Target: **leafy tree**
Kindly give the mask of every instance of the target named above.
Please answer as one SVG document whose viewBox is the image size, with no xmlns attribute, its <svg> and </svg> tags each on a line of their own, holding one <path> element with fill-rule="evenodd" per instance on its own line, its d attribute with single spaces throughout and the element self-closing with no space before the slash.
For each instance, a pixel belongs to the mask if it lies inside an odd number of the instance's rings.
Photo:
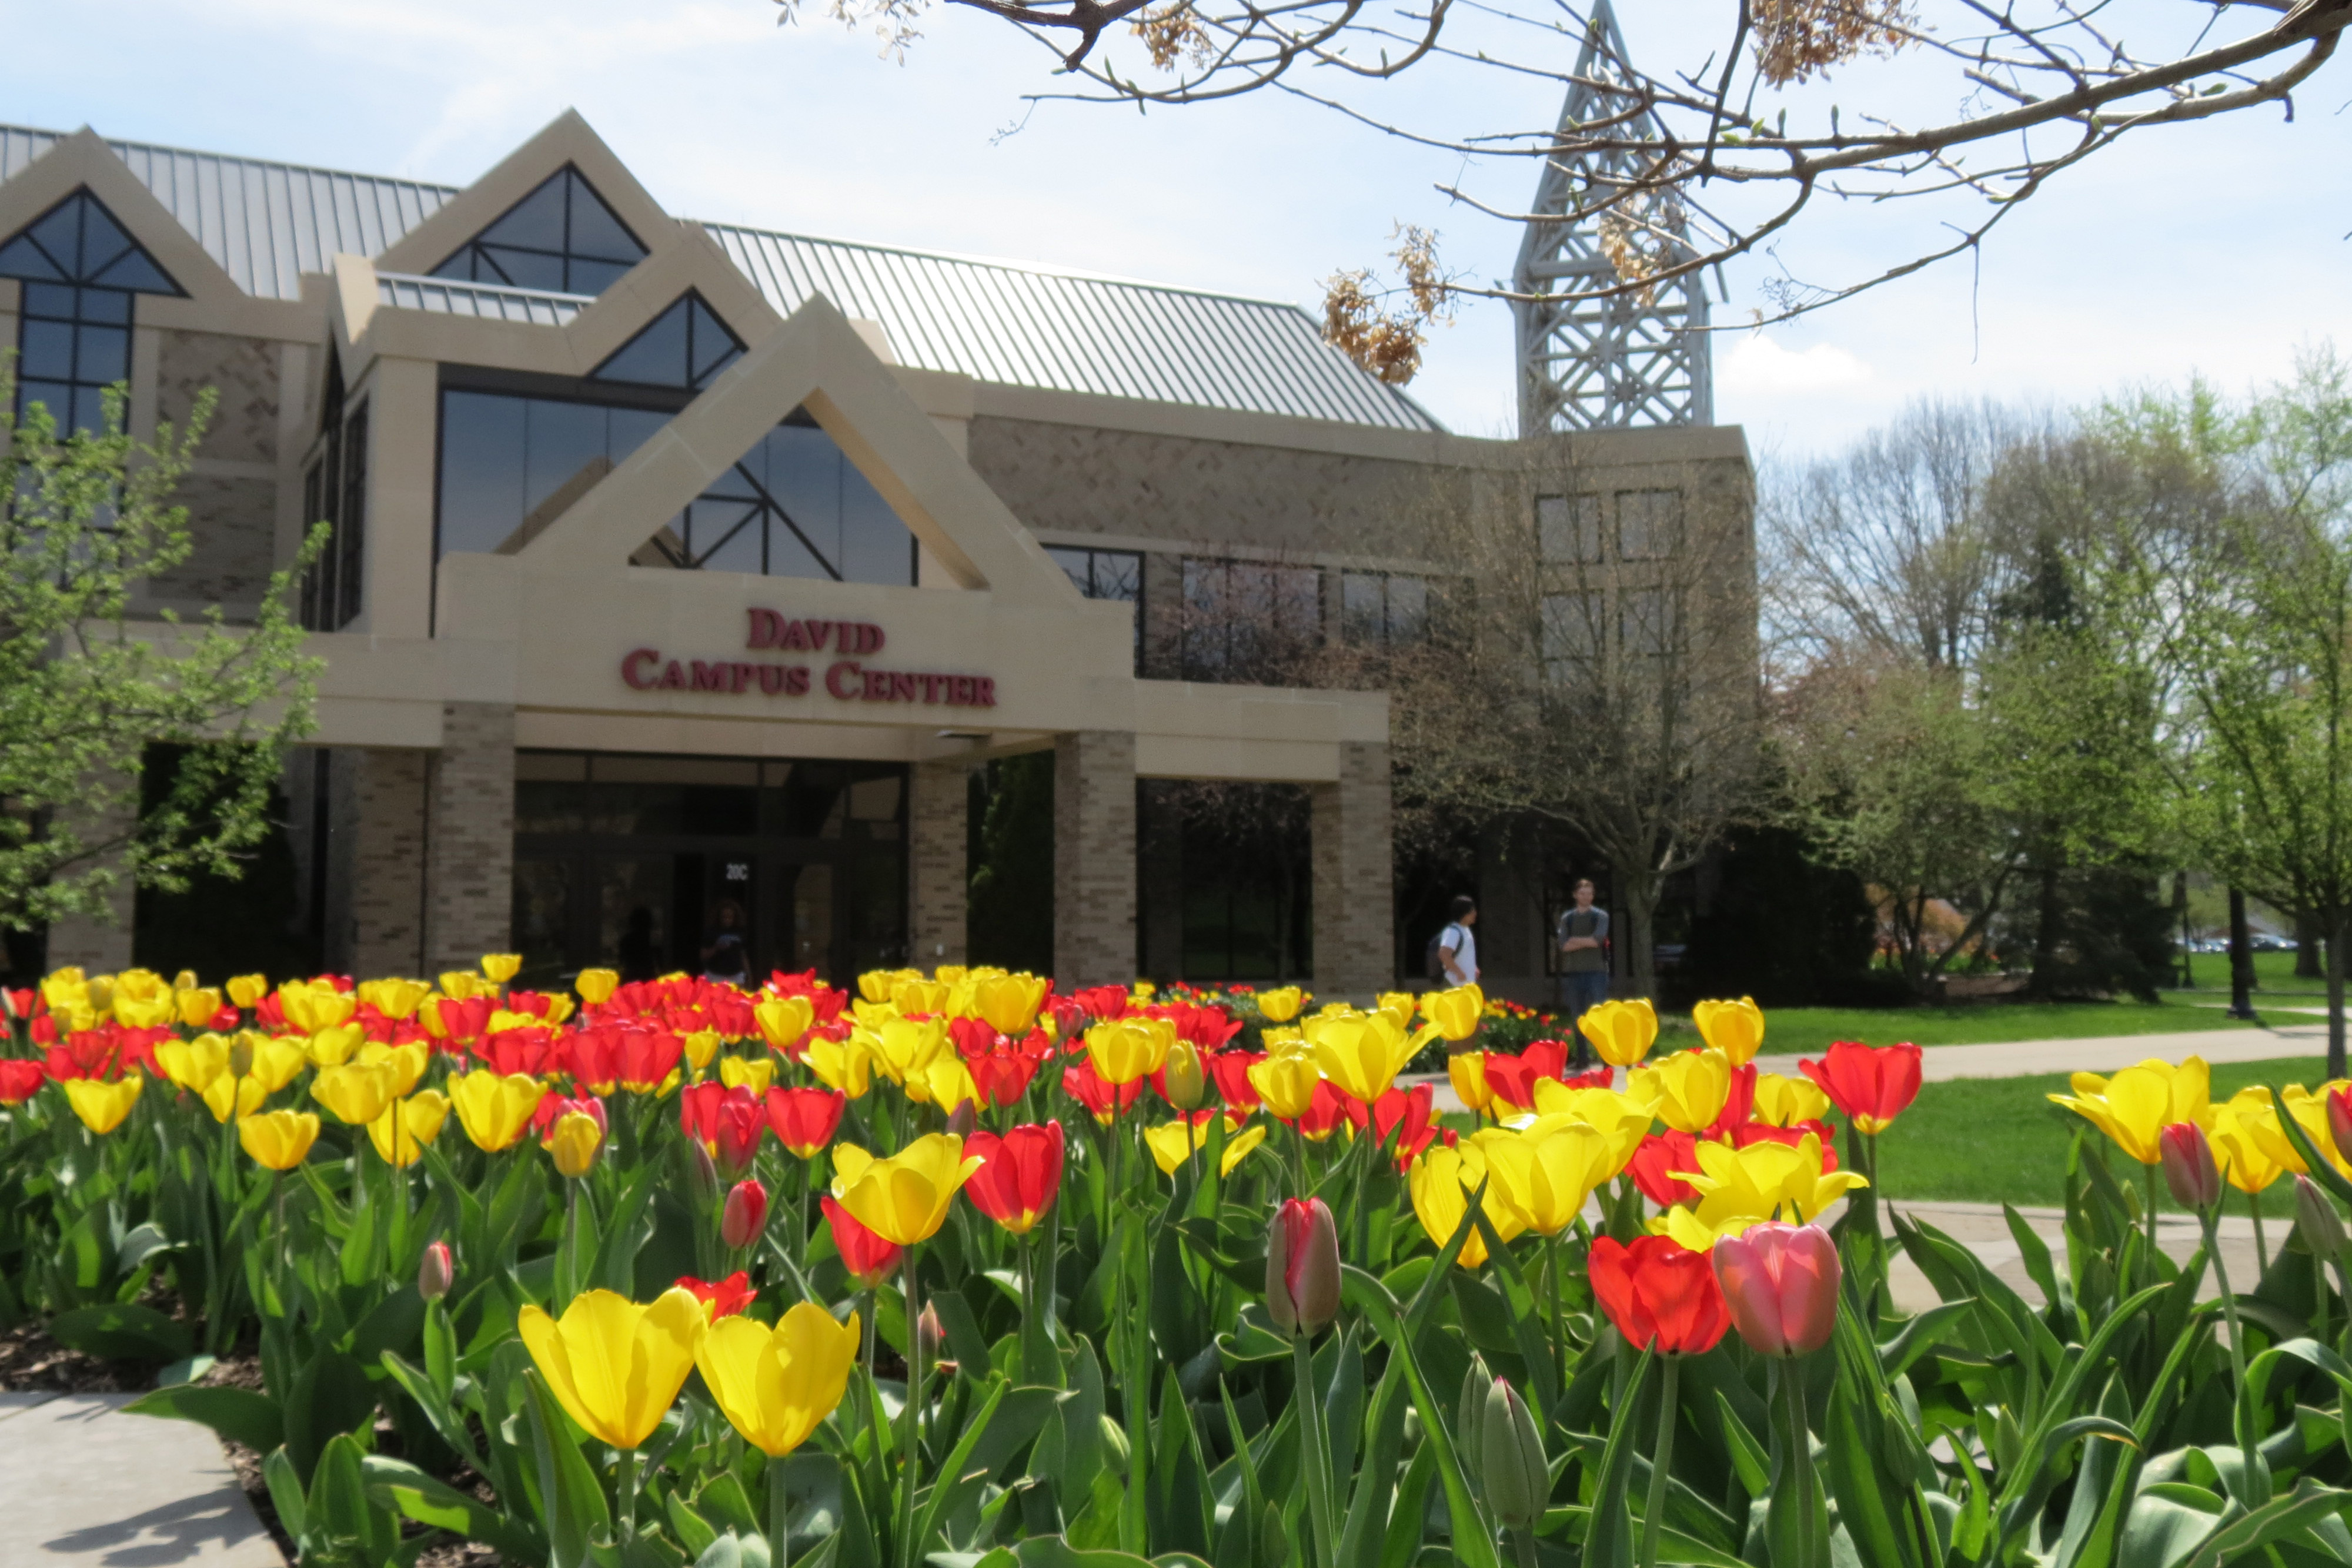
<svg viewBox="0 0 2352 1568">
<path fill-rule="evenodd" d="M 104 431 L 60 435 L 45 405 L 33 402 L 18 416 L 6 365 L 0 363 L 0 545 L 9 567 L 0 577 L 0 923 L 19 929 L 69 915 L 106 915 L 121 883 L 179 891 L 195 875 L 236 875 L 243 859 L 271 828 L 267 808 L 286 746 L 310 731 L 317 661 L 300 653 L 304 633 L 288 616 L 294 583 L 325 538 L 323 526 L 294 564 L 274 575 L 250 624 L 229 625 L 217 605 L 194 624 L 142 604 L 142 586 L 185 562 L 194 548 L 184 507 L 170 504 L 214 403 L 209 391 L 199 399 L 184 430 L 164 423 L 151 444 L 125 434 L 121 389 L 108 392 Z M 153 745 L 175 746 L 168 782 L 141 789 L 142 756 Z"/>
</svg>

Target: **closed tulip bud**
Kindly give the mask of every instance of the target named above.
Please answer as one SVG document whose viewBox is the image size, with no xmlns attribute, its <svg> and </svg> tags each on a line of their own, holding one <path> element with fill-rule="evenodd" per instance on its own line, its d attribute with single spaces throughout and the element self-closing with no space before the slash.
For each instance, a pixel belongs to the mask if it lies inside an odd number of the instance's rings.
<svg viewBox="0 0 2352 1568">
<path fill-rule="evenodd" d="M 605 1132 L 592 1115 L 573 1110 L 558 1118 L 546 1141 L 560 1176 L 572 1178 L 585 1176 L 593 1167 Z"/>
<path fill-rule="evenodd" d="M 1458 1400 L 1454 1433 L 1454 1446 L 1465 1475 L 1481 1474 L 1486 1402 L 1494 1380 L 1480 1354 L 1474 1352 Z"/>
<path fill-rule="evenodd" d="M 711 1155 L 698 1138 L 688 1138 L 687 1143 L 689 1169 L 689 1183 L 697 1207 L 703 1207 L 717 1200 L 719 1191 L 719 1176 Z"/>
<path fill-rule="evenodd" d="M 1743 1340 L 1759 1354 L 1779 1356 L 1807 1355 L 1826 1343 L 1835 1325 L 1842 1268 L 1835 1245 L 1821 1227 L 1767 1222 L 1751 1226 L 1741 1235 L 1721 1237 L 1712 1251 L 1713 1266 L 1734 1324 Z"/>
<path fill-rule="evenodd" d="M 739 1182 L 729 1193 L 722 1212 L 720 1229 L 722 1243 L 730 1248 L 740 1249 L 752 1245 L 763 1231 L 768 1214 L 769 1199 L 765 1187 L 756 1178 Z"/>
<path fill-rule="evenodd" d="M 1479 1474 L 1483 1477 L 1489 1511 L 1498 1523 L 1521 1531 L 1531 1531 L 1542 1518 L 1550 1490 L 1549 1469 L 1541 1440 L 1525 1402 L 1506 1380 L 1496 1378 L 1488 1393 L 1483 1415 Z"/>
<path fill-rule="evenodd" d="M 2159 1134 L 2159 1149 L 2165 1179 L 2173 1197 L 2183 1207 L 2202 1212 L 2218 1203 L 2221 1197 L 2221 1179 L 2208 1138 L 2195 1123 L 2182 1122 L 2167 1124 Z"/>
<path fill-rule="evenodd" d="M 448 1293 L 454 1281 L 454 1265 L 451 1251 L 446 1240 L 435 1239 L 425 1249 L 418 1270 L 417 1289 L 419 1295 L 426 1301 L 437 1301 Z"/>
<path fill-rule="evenodd" d="M 1171 1043 L 1163 1065 L 1164 1094 L 1171 1107 L 1188 1112 L 1198 1108 L 1205 1095 L 1205 1077 L 1197 1050 L 1191 1041 L 1180 1039 Z"/>
<path fill-rule="evenodd" d="M 945 1331 L 934 1303 L 926 1303 L 917 1321 L 917 1350 L 926 1369 L 940 1366 L 940 1354 L 945 1341 Z"/>
<path fill-rule="evenodd" d="M 976 1129 L 976 1113 L 974 1102 L 969 1098 L 958 1102 L 947 1119 L 946 1132 L 960 1138 L 970 1138 Z"/>
<path fill-rule="evenodd" d="M 1336 1316 L 1340 1297 L 1340 1270 L 1335 1224 L 1330 1211 L 1320 1198 L 1286 1198 L 1269 1231 L 1267 1263 L 1267 1304 L 1271 1320 L 1281 1332 L 1314 1336 Z"/>
<path fill-rule="evenodd" d="M 2309 1251 L 2324 1263 L 2340 1260 L 2347 1240 L 2345 1228 L 2331 1201 L 2308 1176 L 2299 1174 L 2294 1178 L 2295 1227 Z"/>
</svg>

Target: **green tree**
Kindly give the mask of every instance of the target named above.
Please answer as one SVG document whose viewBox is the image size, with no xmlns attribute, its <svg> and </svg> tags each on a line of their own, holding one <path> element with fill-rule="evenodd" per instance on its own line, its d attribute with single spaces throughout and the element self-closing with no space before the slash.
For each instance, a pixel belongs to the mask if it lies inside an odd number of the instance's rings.
<svg viewBox="0 0 2352 1568">
<path fill-rule="evenodd" d="M 303 632 L 288 615 L 294 583 L 325 539 L 323 525 L 291 568 L 275 574 L 250 624 L 228 625 L 217 605 L 195 623 L 142 605 L 143 585 L 184 563 L 194 549 L 184 508 L 170 503 L 214 403 L 207 391 L 182 430 L 164 423 L 151 443 L 125 434 L 121 389 L 108 393 L 104 431 L 60 435 L 45 405 L 33 402 L 18 417 L 8 366 L 0 362 L 0 549 L 9 565 L 0 576 L 0 924 L 18 930 L 69 915 L 104 915 L 122 882 L 175 892 L 195 875 L 236 875 L 243 858 L 270 829 L 267 808 L 286 746 L 310 730 L 317 661 L 301 653 Z M 141 788 L 142 756 L 153 745 L 175 747 L 169 782 Z"/>
</svg>

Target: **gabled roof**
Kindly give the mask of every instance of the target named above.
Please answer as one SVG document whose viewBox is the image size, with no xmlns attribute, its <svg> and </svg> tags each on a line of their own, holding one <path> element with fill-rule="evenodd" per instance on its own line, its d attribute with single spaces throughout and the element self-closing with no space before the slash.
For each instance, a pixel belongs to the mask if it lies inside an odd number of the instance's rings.
<svg viewBox="0 0 2352 1568">
<path fill-rule="evenodd" d="M 1409 430 L 1444 428 L 1408 395 L 1376 380 L 1321 340 L 1315 320 L 1297 306 L 1003 261 L 915 251 L 711 224 L 706 229 L 783 316 L 821 292 L 848 315 L 880 322 L 900 363 L 1008 384 Z M 121 141 L 107 143 L 247 294 L 299 300 L 301 274 L 325 272 L 336 253 L 375 257 L 460 193 L 452 187 Z M 8 180 L 60 139 L 59 133 L 0 125 L 0 181 Z M 398 302 L 515 319 L 516 302 L 450 297 Z M 540 295 L 530 303 L 531 319 L 565 297 Z"/>
</svg>

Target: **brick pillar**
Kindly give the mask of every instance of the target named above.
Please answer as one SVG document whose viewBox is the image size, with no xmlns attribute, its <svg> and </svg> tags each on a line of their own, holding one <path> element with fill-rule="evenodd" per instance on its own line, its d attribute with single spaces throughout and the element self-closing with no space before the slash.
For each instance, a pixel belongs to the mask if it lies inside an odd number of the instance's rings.
<svg viewBox="0 0 2352 1568">
<path fill-rule="evenodd" d="M 68 916 L 52 922 L 48 929 L 46 962 L 50 970 L 76 965 L 90 974 L 114 973 L 132 967 L 135 883 L 118 856 L 105 856 L 101 861 L 114 869 L 117 879 L 106 894 L 101 912 Z M 78 813 L 73 826 L 85 843 L 103 842 L 127 833 L 137 822 L 138 782 L 132 778 L 120 798 L 100 800 L 102 810 L 84 815 Z M 87 870 L 87 865 L 77 865 L 68 874 Z"/>
<path fill-rule="evenodd" d="M 1137 849 L 1135 737 L 1130 732 L 1081 731 L 1057 736 L 1055 751 L 1055 977 L 1061 989 L 1129 981 L 1137 968 Z"/>
<path fill-rule="evenodd" d="M 909 964 L 924 968 L 965 963 L 967 954 L 969 770 L 965 763 L 919 762 L 911 768 L 909 809 L 910 867 Z"/>
<path fill-rule="evenodd" d="M 474 967 L 482 954 L 508 949 L 511 926 L 514 779 L 514 710 L 509 705 L 450 703 L 444 706 L 443 746 L 428 766 L 424 893 L 425 975 Z"/>
<path fill-rule="evenodd" d="M 349 779 L 348 819 L 339 815 L 336 825 L 346 844 L 335 869 L 350 877 L 347 895 L 339 902 L 346 913 L 350 972 L 358 977 L 428 976 L 439 970 L 426 964 L 423 924 L 430 754 L 420 751 L 354 748 L 338 752 L 337 761 Z"/>
<path fill-rule="evenodd" d="M 1367 1003 L 1374 994 L 1396 984 L 1392 906 L 1391 793 L 1388 747 L 1381 744 L 1346 744 L 1340 749 L 1340 777 L 1336 782 L 1311 786 L 1315 990 L 1319 996 Z"/>
</svg>

